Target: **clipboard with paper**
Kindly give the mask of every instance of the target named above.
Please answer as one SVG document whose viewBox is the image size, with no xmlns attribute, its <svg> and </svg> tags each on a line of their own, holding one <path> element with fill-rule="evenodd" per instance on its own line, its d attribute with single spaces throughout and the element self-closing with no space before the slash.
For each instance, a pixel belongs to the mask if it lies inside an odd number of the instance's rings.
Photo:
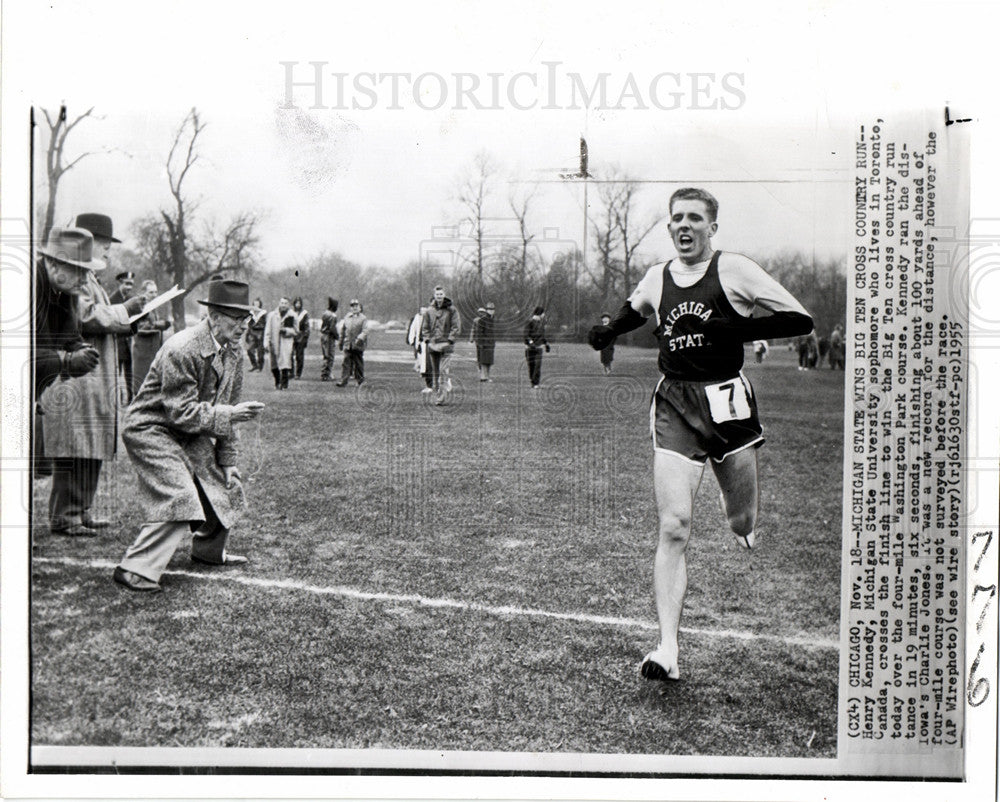
<svg viewBox="0 0 1000 802">
<path fill-rule="evenodd" d="M 183 295 L 186 291 L 175 284 L 169 289 L 164 292 L 144 305 L 141 311 L 129 318 L 129 322 L 133 323 L 155 309 L 167 303 L 177 296 Z"/>
</svg>

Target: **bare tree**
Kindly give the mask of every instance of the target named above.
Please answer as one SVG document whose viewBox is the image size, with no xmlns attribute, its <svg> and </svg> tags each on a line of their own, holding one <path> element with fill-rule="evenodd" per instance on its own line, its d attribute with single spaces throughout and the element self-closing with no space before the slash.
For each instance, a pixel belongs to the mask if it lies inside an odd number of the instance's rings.
<svg viewBox="0 0 1000 802">
<path fill-rule="evenodd" d="M 486 207 L 497 171 L 493 158 L 485 151 L 479 151 L 474 157 L 471 166 L 467 167 L 459 177 L 456 188 L 455 197 L 462 207 L 464 216 L 463 221 L 469 223 L 474 244 L 473 255 L 465 258 L 465 262 L 474 268 L 478 281 L 482 283 L 485 260 L 484 253 Z"/>
<path fill-rule="evenodd" d="M 169 212 L 161 210 L 161 216 L 167 232 L 167 250 L 168 260 L 166 272 L 170 282 L 186 288 L 187 271 L 189 260 L 187 237 L 187 216 L 194 211 L 195 204 L 184 196 L 184 182 L 189 172 L 199 158 L 196 148 L 198 138 L 206 126 L 200 119 L 196 108 L 192 108 L 177 130 L 166 163 L 166 168 L 171 195 L 174 200 L 174 208 Z M 175 331 L 185 328 L 184 296 L 178 296 L 171 302 Z"/>
<path fill-rule="evenodd" d="M 538 188 L 537 183 L 530 186 L 518 185 L 518 189 L 513 190 L 508 197 L 509 206 L 518 226 L 518 231 L 520 246 L 519 266 L 521 274 L 525 276 L 528 272 L 529 264 L 528 252 L 530 244 L 535 235 L 529 234 L 527 221 L 528 213 Z"/>
<path fill-rule="evenodd" d="M 587 272 L 604 299 L 630 291 L 634 280 L 637 252 L 642 243 L 665 217 L 661 212 L 643 217 L 637 212 L 637 197 L 641 186 L 617 168 L 611 168 L 597 185 L 599 217 L 591 218 L 598 257 L 597 271 L 587 268 Z"/>
<path fill-rule="evenodd" d="M 258 228 L 263 215 L 252 211 L 239 212 L 223 227 L 206 224 L 200 236 L 192 233 L 192 221 L 197 205 L 186 193 L 185 181 L 194 165 L 199 161 L 198 141 L 207 124 L 200 119 L 197 108 L 192 108 L 177 130 L 166 161 L 166 170 L 174 208 L 161 211 L 159 219 L 146 221 L 137 228 L 141 251 L 151 260 L 153 271 L 164 284 L 176 284 L 188 292 L 213 276 L 236 272 L 245 276 L 257 267 L 259 239 Z M 185 295 L 171 301 L 175 330 L 185 328 Z"/>
<path fill-rule="evenodd" d="M 632 269 L 637 250 L 643 241 L 664 218 L 665 214 L 659 213 L 640 219 L 635 211 L 635 197 L 641 187 L 636 182 L 626 179 L 620 186 L 614 214 L 616 227 L 619 233 L 622 251 L 622 275 L 625 292 L 630 292 L 633 284 Z"/>
<path fill-rule="evenodd" d="M 92 155 L 94 151 L 87 151 L 68 162 L 64 163 L 66 140 L 70 132 L 83 120 L 93 114 L 93 106 L 71 121 L 68 120 L 67 107 L 62 104 L 57 115 L 53 115 L 46 109 L 42 109 L 48 128 L 48 140 L 46 148 L 46 171 L 48 195 L 42 231 L 42 242 L 46 241 L 54 223 L 58 186 L 62 176 L 87 156 Z"/>
<path fill-rule="evenodd" d="M 261 218 L 259 212 L 245 211 L 234 216 L 219 232 L 212 226 L 207 226 L 203 238 L 192 243 L 186 287 L 188 291 L 215 275 L 233 273 L 246 277 L 257 268 L 259 239 L 257 231 Z"/>
<path fill-rule="evenodd" d="M 601 296 L 602 302 L 617 294 L 617 278 L 621 270 L 620 262 L 616 256 L 621 237 L 617 221 L 618 196 L 620 192 L 620 186 L 611 180 L 597 184 L 598 204 L 599 216 L 590 218 L 598 258 L 595 270 L 584 262 L 583 267 Z"/>
</svg>

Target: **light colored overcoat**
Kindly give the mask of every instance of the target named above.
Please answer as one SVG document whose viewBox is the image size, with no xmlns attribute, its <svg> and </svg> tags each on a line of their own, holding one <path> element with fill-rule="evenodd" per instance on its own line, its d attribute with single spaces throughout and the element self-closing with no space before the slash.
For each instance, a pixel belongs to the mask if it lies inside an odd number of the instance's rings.
<svg viewBox="0 0 1000 802">
<path fill-rule="evenodd" d="M 295 328 L 283 325 L 285 318 L 289 316 L 289 312 L 281 314 L 276 309 L 267 314 L 264 341 L 269 353 L 271 370 L 290 370 L 292 366 L 291 362 L 294 339 L 296 332 Z"/>
<path fill-rule="evenodd" d="M 88 271 L 88 278 L 76 301 L 83 339 L 99 351 L 99 362 L 96 368 L 84 376 L 59 379 L 47 388 L 39 400 L 43 414 L 44 453 L 49 457 L 70 457 L 101 460 L 113 459 L 117 446 L 119 397 L 125 386 L 119 387 L 116 334 L 127 333 L 131 330 L 128 312 L 123 304 L 111 304 L 108 295 L 92 272 Z"/>
<path fill-rule="evenodd" d="M 244 501 L 241 488 L 226 489 L 223 467 L 237 464 L 237 438 L 231 419 L 233 408 L 240 400 L 243 378 L 243 348 L 236 342 L 220 349 L 211 334 L 207 319 L 170 337 L 160 349 L 141 388 L 124 415 L 123 441 L 138 475 L 138 503 L 147 522 L 182 521 L 203 522 L 206 518 L 202 501 L 209 503 L 223 526 L 230 528 Z"/>
</svg>

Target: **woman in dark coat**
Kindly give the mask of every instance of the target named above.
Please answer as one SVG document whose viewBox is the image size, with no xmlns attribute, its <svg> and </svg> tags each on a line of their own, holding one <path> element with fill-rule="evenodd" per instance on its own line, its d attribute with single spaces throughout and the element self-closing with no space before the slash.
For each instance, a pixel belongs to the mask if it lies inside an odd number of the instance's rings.
<svg viewBox="0 0 1000 802">
<path fill-rule="evenodd" d="M 491 301 L 484 310 L 484 314 L 477 317 L 473 326 L 472 339 L 476 346 L 480 382 L 490 382 L 490 370 L 494 362 L 495 340 L 495 322 L 494 318 L 495 306 Z"/>
</svg>

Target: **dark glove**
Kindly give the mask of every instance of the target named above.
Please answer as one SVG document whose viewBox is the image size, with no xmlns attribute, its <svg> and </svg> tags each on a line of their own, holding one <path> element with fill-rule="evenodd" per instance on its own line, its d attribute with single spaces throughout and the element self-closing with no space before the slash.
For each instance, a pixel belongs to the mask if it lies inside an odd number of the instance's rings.
<svg viewBox="0 0 1000 802">
<path fill-rule="evenodd" d="M 64 366 L 67 373 L 72 377 L 77 377 L 85 375 L 94 369 L 99 363 L 99 352 L 94 348 L 89 346 L 67 354 L 64 356 Z"/>
<path fill-rule="evenodd" d="M 641 327 L 646 322 L 646 318 L 633 309 L 630 302 L 626 301 L 612 319 L 611 326 L 594 326 L 588 334 L 588 342 L 594 350 L 600 350 L 612 344 L 615 337 L 625 334 Z"/>
<path fill-rule="evenodd" d="M 545 349 L 546 354 L 547 353 L 551 351 L 550 345 L 547 343 L 545 343 L 544 347 Z"/>
<path fill-rule="evenodd" d="M 143 296 L 135 296 L 125 301 L 124 305 L 130 317 L 139 313 L 143 308 L 145 304 L 145 300 Z"/>
<path fill-rule="evenodd" d="M 591 328 L 588 333 L 588 342 L 593 349 L 598 351 L 602 350 L 610 345 L 616 336 L 613 330 L 610 326 L 598 325 Z"/>
</svg>

